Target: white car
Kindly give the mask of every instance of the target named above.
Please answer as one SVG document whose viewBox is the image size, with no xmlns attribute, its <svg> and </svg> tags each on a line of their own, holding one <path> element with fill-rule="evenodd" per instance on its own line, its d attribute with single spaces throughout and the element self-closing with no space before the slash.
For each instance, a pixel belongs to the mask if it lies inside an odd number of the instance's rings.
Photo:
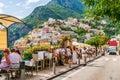
<svg viewBox="0 0 120 80">
<path fill-rule="evenodd" d="M 117 53 L 117 47 L 115 46 L 109 46 L 108 49 L 108 53 L 111 55 L 116 55 Z"/>
</svg>

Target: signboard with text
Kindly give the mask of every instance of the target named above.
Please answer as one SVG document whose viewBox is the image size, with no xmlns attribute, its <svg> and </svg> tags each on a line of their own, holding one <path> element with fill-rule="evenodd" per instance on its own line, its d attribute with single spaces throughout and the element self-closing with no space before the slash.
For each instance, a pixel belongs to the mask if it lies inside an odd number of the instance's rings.
<svg viewBox="0 0 120 80">
<path fill-rule="evenodd" d="M 7 31 L 5 30 L 0 30 L 0 50 L 5 50 L 3 49 L 7 48 Z"/>
</svg>

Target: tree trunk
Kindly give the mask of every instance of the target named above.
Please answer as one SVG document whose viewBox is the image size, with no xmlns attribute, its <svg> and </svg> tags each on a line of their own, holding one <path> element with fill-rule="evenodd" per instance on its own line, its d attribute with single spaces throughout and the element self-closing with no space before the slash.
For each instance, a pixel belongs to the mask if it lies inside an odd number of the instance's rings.
<svg viewBox="0 0 120 80">
<path fill-rule="evenodd" d="M 97 46 L 96 49 L 95 56 L 97 56 L 97 50 L 98 52 L 97 48 L 98 50 Z"/>
</svg>

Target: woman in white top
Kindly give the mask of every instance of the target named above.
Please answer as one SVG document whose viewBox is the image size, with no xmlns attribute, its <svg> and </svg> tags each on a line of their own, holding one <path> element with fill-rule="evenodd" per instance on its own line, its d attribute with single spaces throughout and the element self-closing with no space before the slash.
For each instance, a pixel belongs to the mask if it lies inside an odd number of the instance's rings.
<svg viewBox="0 0 120 80">
<path fill-rule="evenodd" d="M 70 64 L 72 62 L 72 58 L 71 49 L 69 45 L 65 50 L 65 54 L 66 52 L 65 57 L 65 63 L 68 64 L 70 60 Z"/>
<path fill-rule="evenodd" d="M 84 67 L 86 65 L 87 57 L 87 50 L 85 46 L 82 50 L 82 57 L 84 61 Z"/>
<path fill-rule="evenodd" d="M 75 46 L 73 46 L 73 50 L 72 51 L 73 55 L 72 56 L 72 60 L 73 64 L 77 64 L 77 54 Z"/>
</svg>

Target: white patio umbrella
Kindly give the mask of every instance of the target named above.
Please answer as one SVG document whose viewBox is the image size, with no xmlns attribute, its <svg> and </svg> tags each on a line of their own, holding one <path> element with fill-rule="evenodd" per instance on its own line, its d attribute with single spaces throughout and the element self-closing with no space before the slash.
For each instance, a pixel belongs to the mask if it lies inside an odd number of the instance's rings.
<svg viewBox="0 0 120 80">
<path fill-rule="evenodd" d="M 21 20 L 15 17 L 8 15 L 4 14 L 0 14 L 0 24 L 7 28 L 11 25 L 15 23 L 21 23 L 22 22 L 23 23 Z"/>
<path fill-rule="evenodd" d="M 3 49 L 8 48 L 8 30 L 9 26 L 10 26 L 15 23 L 23 23 L 24 25 L 24 22 L 23 22 L 19 19 L 15 17 L 8 15 L 4 14 L 0 14 L 0 25 L 4 26 L 6 29 L 7 30 L 1 30 L 0 28 L 0 50 L 5 50 Z"/>
</svg>

